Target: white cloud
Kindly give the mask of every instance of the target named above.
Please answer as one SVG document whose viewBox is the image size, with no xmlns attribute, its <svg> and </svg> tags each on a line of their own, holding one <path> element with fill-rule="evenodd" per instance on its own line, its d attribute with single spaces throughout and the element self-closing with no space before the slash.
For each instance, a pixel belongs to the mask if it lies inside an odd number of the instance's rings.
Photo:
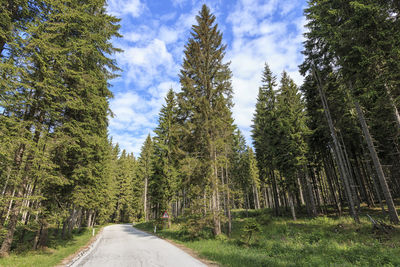
<svg viewBox="0 0 400 267">
<path fill-rule="evenodd" d="M 236 5 L 235 10 L 228 16 L 227 21 L 232 25 L 233 38 L 233 42 L 227 54 L 227 58 L 231 60 L 231 67 L 233 74 L 233 78 L 232 83 L 234 91 L 234 99 L 235 105 L 233 109 L 233 115 L 236 123 L 242 131 L 246 138 L 249 144 L 251 144 L 250 129 L 259 87 L 261 83 L 261 76 L 265 61 L 267 62 L 279 81 L 281 72 L 285 69 L 298 85 L 302 83 L 302 78 L 298 71 L 298 66 L 302 60 L 299 50 L 302 46 L 304 28 L 303 26 L 305 22 L 303 16 L 297 17 L 288 17 L 284 20 L 274 20 L 275 14 L 288 15 L 296 6 L 291 0 L 280 1 L 272 0 L 268 1 L 246 0 L 240 0 Z"/>
<path fill-rule="evenodd" d="M 132 16 L 133 17 L 138 17 L 142 12 L 145 8 L 145 5 L 139 0 L 108 0 L 107 3 L 107 11 L 111 14 L 120 17 L 127 14 Z"/>
<path fill-rule="evenodd" d="M 112 136 L 114 144 L 118 143 L 121 150 L 124 149 L 129 153 L 133 152 L 134 155 L 137 159 L 140 155 L 141 148 L 147 136 L 150 132 L 150 128 L 148 132 L 140 135 L 135 136 L 128 132 L 118 133 L 119 132 L 110 131 L 110 135 Z"/>
<path fill-rule="evenodd" d="M 173 75 L 176 68 L 175 63 L 172 56 L 168 50 L 164 41 L 158 39 L 154 39 L 144 47 L 138 46 L 123 47 L 124 51 L 123 53 L 117 56 L 117 60 L 125 70 L 126 74 L 125 82 L 128 84 L 133 82 L 140 87 L 144 88 L 152 84 L 162 75 Z"/>
<path fill-rule="evenodd" d="M 138 17 L 145 20 L 134 25 L 130 25 L 123 33 L 124 37 L 120 42 L 123 53 L 117 55 L 118 64 L 125 71 L 123 75 L 118 81 L 125 86 L 125 90 L 120 90 L 111 102 L 111 107 L 116 116 L 110 120 L 110 133 L 119 144 L 129 152 L 134 152 L 138 157 L 142 145 L 148 133 L 152 131 L 157 124 L 159 110 L 164 103 L 164 98 L 168 90 L 172 87 L 175 91 L 179 91 L 178 75 L 183 55 L 184 46 L 187 42 L 192 25 L 196 23 L 195 17 L 198 13 L 203 2 L 207 2 L 217 18 L 220 30 L 232 32 L 231 41 L 228 45 L 226 61 L 231 61 L 231 69 L 233 73 L 232 85 L 234 90 L 234 102 L 233 115 L 236 123 L 240 128 L 248 143 L 251 144 L 250 131 L 251 120 L 253 116 L 261 75 L 266 60 L 273 71 L 279 78 L 284 68 L 297 84 L 301 84 L 302 78 L 298 72 L 298 65 L 302 62 L 302 57 L 299 52 L 302 46 L 305 18 L 294 11 L 300 8 L 298 1 L 284 0 L 239 0 L 233 6 L 233 10 L 225 10 L 226 6 L 221 5 L 219 1 L 172 0 L 174 7 L 181 7 L 191 5 L 191 9 L 185 13 L 171 12 L 153 19 L 145 16 L 148 9 L 142 0 L 110 0 L 108 9 L 110 13 L 122 16 Z M 226 11 L 228 15 L 226 21 L 221 20 Z"/>
</svg>

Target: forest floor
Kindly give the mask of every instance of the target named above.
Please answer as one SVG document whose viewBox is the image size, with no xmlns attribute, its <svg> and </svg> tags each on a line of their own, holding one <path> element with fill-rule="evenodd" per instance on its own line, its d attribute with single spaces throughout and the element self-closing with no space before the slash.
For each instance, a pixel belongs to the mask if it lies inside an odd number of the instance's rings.
<svg viewBox="0 0 400 267">
<path fill-rule="evenodd" d="M 4 258 L 0 258 L 0 266 L 3 267 L 9 266 L 16 267 L 46 267 L 55 266 L 61 263 L 62 260 L 75 253 L 81 248 L 85 246 L 92 239 L 92 229 L 82 228 L 80 230 L 76 229 L 72 231 L 72 235 L 68 239 L 63 239 L 58 235 L 53 234 L 56 229 L 49 229 L 49 243 L 48 247 L 36 250 L 32 250 L 32 241 L 35 233 L 27 231 L 25 235 L 24 240 L 20 241 L 19 236 L 21 232 L 21 229 L 17 229 L 16 235 L 12 247 L 12 251 L 8 257 Z M 96 234 L 101 227 L 95 227 Z"/>
<path fill-rule="evenodd" d="M 369 214 L 374 219 L 383 219 L 378 208 L 371 209 L 363 206 L 360 216 L 361 223 L 357 224 L 348 216 L 337 217 L 333 214 L 329 216 L 319 216 L 315 218 L 309 218 L 300 215 L 296 221 L 291 220 L 287 211 L 283 217 L 273 217 L 271 210 L 233 210 L 233 230 L 231 236 L 227 237 L 223 235 L 216 238 L 211 237 L 211 229 L 205 230 L 194 237 L 182 222 L 184 218 L 176 220 L 170 229 L 157 230 L 157 235 L 187 247 L 195 252 L 202 258 L 213 261 L 223 266 L 364 266 L 400 266 L 400 225 L 386 231 L 373 230 L 373 225 L 365 214 Z M 154 227 L 154 222 L 134 224 L 138 228 L 152 233 Z"/>
</svg>

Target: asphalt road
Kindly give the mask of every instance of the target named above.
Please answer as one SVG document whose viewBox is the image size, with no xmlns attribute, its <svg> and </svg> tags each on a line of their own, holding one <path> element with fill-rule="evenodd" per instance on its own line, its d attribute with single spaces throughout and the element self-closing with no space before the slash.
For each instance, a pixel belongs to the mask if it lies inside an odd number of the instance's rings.
<svg viewBox="0 0 400 267">
<path fill-rule="evenodd" d="M 114 267 L 135 266 L 166 266 L 181 267 L 206 266 L 198 260 L 166 241 L 154 236 L 138 230 L 127 224 L 120 224 L 105 227 L 97 244 L 88 253 L 73 264 L 72 266 Z"/>
</svg>

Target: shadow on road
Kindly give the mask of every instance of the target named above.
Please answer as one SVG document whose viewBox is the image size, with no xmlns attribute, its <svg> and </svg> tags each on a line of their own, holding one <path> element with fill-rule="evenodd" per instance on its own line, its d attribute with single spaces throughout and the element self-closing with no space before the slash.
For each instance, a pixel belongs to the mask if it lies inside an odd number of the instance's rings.
<svg viewBox="0 0 400 267">
<path fill-rule="evenodd" d="M 132 224 L 121 224 L 120 226 L 124 232 L 128 233 L 129 234 L 134 235 L 137 237 L 142 238 L 155 239 L 159 239 L 159 238 L 155 236 L 145 232 L 139 230 L 133 227 Z"/>
</svg>

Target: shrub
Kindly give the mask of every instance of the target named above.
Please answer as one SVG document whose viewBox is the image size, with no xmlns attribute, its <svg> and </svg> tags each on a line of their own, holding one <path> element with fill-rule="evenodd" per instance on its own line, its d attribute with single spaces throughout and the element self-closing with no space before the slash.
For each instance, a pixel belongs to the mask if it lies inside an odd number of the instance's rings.
<svg viewBox="0 0 400 267">
<path fill-rule="evenodd" d="M 242 236 L 245 240 L 245 244 L 248 245 L 249 245 L 250 242 L 253 235 L 253 234 L 261 232 L 261 227 L 259 223 L 253 218 L 249 218 L 245 223 L 242 229 L 242 232 L 245 234 Z"/>
</svg>

